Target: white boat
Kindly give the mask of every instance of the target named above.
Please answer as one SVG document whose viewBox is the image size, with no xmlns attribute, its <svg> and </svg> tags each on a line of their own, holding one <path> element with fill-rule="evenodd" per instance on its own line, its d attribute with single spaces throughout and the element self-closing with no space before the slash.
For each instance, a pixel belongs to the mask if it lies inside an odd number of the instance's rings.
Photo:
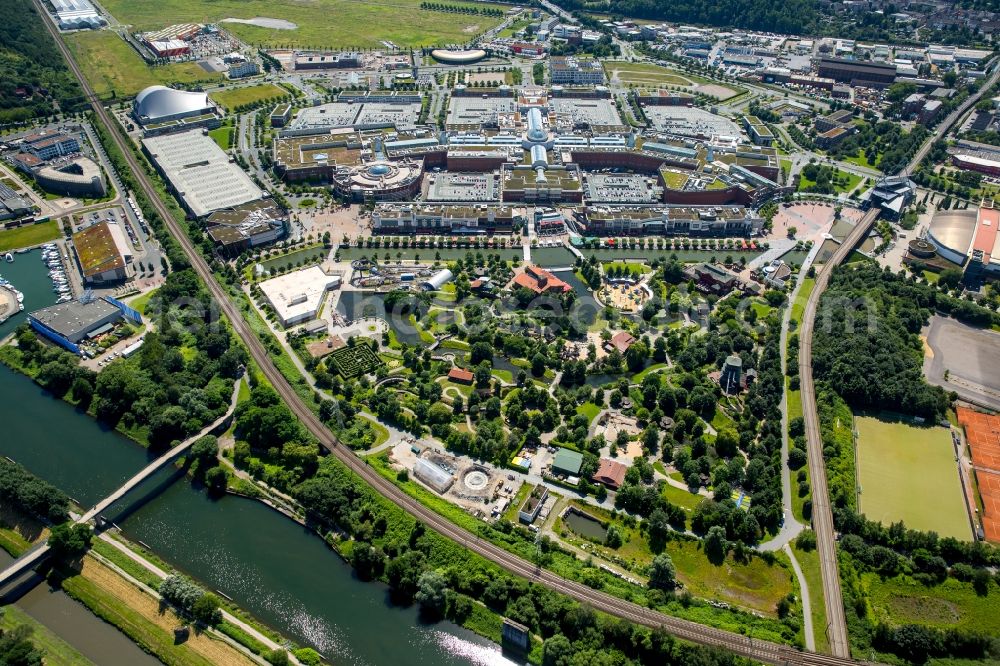
<svg viewBox="0 0 1000 666">
<path fill-rule="evenodd" d="M 11 252 L 7 252 L 4 257 L 7 262 L 9 263 L 13 263 L 14 261 L 14 257 L 12 253 Z"/>
</svg>

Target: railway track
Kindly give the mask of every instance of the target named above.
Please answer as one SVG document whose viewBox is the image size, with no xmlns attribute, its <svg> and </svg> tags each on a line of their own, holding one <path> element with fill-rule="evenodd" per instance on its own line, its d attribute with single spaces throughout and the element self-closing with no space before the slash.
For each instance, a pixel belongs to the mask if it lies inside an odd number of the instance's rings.
<svg viewBox="0 0 1000 666">
<path fill-rule="evenodd" d="M 562 578 L 471 534 L 419 503 L 354 455 L 348 448 L 340 445 L 312 411 L 306 406 L 272 362 L 266 350 L 221 286 L 215 280 L 209 266 L 160 198 L 130 146 L 117 130 L 114 119 L 94 93 L 39 0 L 32 1 L 71 70 L 79 81 L 95 113 L 105 125 L 145 194 L 226 316 L 265 376 L 293 413 L 327 450 L 378 492 L 436 531 L 512 573 L 565 594 L 600 611 L 653 628 L 662 628 L 674 636 L 694 643 L 722 648 L 765 663 L 835 666 L 858 663 L 850 659 L 800 651 L 789 646 L 756 639 L 669 616 L 590 588 L 580 583 Z"/>
</svg>

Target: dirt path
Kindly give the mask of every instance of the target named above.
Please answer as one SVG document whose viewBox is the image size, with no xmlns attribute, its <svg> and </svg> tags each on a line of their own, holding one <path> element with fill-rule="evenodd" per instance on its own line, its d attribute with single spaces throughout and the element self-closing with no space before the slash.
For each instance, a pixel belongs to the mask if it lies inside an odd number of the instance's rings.
<svg viewBox="0 0 1000 666">
<path fill-rule="evenodd" d="M 138 613 L 145 619 L 171 634 L 175 628 L 184 624 L 171 610 L 166 609 L 161 612 L 158 601 L 102 564 L 90 558 L 84 558 L 81 575 L 115 597 L 123 601 L 129 608 Z M 229 645 L 204 633 L 192 632 L 183 645 L 213 664 L 221 666 L 257 666 L 254 662 Z"/>
</svg>

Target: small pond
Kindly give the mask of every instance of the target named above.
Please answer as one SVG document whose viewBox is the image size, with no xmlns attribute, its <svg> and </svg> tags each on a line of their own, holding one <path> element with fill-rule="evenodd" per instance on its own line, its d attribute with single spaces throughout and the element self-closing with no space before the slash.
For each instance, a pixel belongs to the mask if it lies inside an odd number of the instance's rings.
<svg viewBox="0 0 1000 666">
<path fill-rule="evenodd" d="M 607 536 L 608 530 L 601 522 L 589 515 L 570 507 L 564 514 L 562 518 L 565 525 L 571 530 L 580 536 L 602 542 L 604 542 Z"/>
</svg>

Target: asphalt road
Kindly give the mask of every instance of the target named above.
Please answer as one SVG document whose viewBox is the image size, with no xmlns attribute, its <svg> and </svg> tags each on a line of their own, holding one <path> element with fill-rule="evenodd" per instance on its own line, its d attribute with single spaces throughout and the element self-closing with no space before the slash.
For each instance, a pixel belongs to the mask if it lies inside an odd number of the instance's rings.
<svg viewBox="0 0 1000 666">
<path fill-rule="evenodd" d="M 339 445 L 326 428 L 302 401 L 274 365 L 263 345 L 243 319 L 238 309 L 214 278 L 209 266 L 161 200 L 133 151 L 116 127 L 113 119 L 92 90 L 39 0 L 34 0 L 35 7 L 84 91 L 95 112 L 107 126 L 110 134 L 122 152 L 140 186 L 153 205 L 228 319 L 235 332 L 242 340 L 268 380 L 300 421 L 328 450 L 378 492 L 433 529 L 514 574 L 541 584 L 601 611 L 650 627 L 661 627 L 676 637 L 700 644 L 719 647 L 765 663 L 831 665 L 856 663 L 848 659 L 799 651 L 789 646 L 765 641 L 665 615 L 558 576 L 512 554 L 460 528 L 413 499 L 358 458 L 346 447 Z"/>
</svg>

